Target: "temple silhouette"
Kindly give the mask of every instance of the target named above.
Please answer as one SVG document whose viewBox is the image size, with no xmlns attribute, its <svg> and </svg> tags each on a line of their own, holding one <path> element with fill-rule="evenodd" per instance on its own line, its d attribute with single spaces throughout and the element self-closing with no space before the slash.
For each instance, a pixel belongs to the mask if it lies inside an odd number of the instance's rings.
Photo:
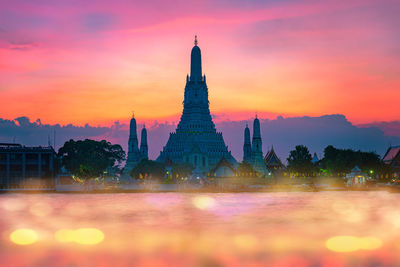
<svg viewBox="0 0 400 267">
<path fill-rule="evenodd" d="M 193 175 L 201 176 L 206 175 L 223 159 L 234 166 L 236 166 L 237 162 L 225 144 L 222 133 L 217 131 L 213 122 L 209 109 L 208 88 L 206 82 L 206 76 L 202 74 L 202 70 L 201 51 L 198 45 L 197 36 L 195 36 L 194 46 L 191 51 L 191 59 L 190 74 L 186 78 L 186 84 L 184 92 L 183 111 L 178 125 L 175 132 L 170 133 L 169 139 L 157 159 L 157 161 L 163 162 L 170 161 L 174 163 L 191 163 L 194 167 Z"/>
<path fill-rule="evenodd" d="M 126 163 L 121 178 L 123 181 L 127 182 L 131 180 L 130 174 L 133 169 L 140 161 L 144 159 L 148 159 L 147 131 L 144 125 L 143 126 L 141 133 L 140 148 L 138 144 L 137 131 L 137 124 L 133 114 L 130 123 L 130 131 L 128 143 L 128 155 Z"/>
<path fill-rule="evenodd" d="M 244 162 L 251 164 L 255 172 L 260 176 L 266 175 L 269 172 L 266 167 L 266 163 L 264 161 L 262 149 L 262 141 L 260 127 L 260 122 L 256 115 L 256 117 L 253 122 L 253 133 L 252 142 L 250 142 L 250 131 L 247 124 L 244 133 L 243 157 Z"/>
</svg>

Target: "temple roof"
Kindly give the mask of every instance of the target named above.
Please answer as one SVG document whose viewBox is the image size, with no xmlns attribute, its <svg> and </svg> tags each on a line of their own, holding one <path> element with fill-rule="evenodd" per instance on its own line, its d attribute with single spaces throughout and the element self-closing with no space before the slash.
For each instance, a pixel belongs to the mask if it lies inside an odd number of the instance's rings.
<svg viewBox="0 0 400 267">
<path fill-rule="evenodd" d="M 398 157 L 397 156 L 400 152 L 400 146 L 395 146 L 393 147 L 389 147 L 389 148 L 386 153 L 384 157 L 383 156 L 383 161 L 387 161 L 385 162 L 392 161 L 394 158 Z"/>
<path fill-rule="evenodd" d="M 227 167 L 233 171 L 235 174 L 236 172 L 236 171 L 234 167 L 224 158 L 226 157 L 222 157 L 220 161 L 217 164 L 210 172 L 210 173 L 214 173 L 219 167 Z"/>
<path fill-rule="evenodd" d="M 267 167 L 272 167 L 276 166 L 278 167 L 282 167 L 284 166 L 279 158 L 276 154 L 273 148 L 273 146 L 270 151 L 268 151 L 264 159 L 265 163 Z"/>
<path fill-rule="evenodd" d="M 316 153 L 314 153 L 312 161 L 314 163 L 316 163 L 320 160 L 319 159 Z"/>
<path fill-rule="evenodd" d="M 356 165 L 351 171 L 352 173 L 361 172 L 361 169 Z"/>
</svg>

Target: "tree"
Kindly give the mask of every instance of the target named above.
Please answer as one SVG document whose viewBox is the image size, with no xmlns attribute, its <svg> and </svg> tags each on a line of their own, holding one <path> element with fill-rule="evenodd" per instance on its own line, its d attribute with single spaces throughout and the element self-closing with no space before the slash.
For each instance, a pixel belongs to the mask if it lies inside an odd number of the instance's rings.
<svg viewBox="0 0 400 267">
<path fill-rule="evenodd" d="M 237 171 L 240 176 L 249 177 L 257 176 L 256 175 L 256 171 L 255 171 L 250 163 L 244 161 L 238 164 L 238 166 Z"/>
<path fill-rule="evenodd" d="M 374 173 L 387 172 L 387 168 L 380 158 L 376 153 L 372 152 L 368 152 L 356 151 L 349 149 L 338 149 L 329 144 L 324 150 L 324 157 L 321 161 L 322 166 L 328 174 L 333 175 L 337 175 L 341 176 L 350 172 L 356 165 L 364 172 L 369 174 L 371 170 Z"/>
<path fill-rule="evenodd" d="M 194 169 L 193 165 L 189 163 L 174 163 L 173 165 L 172 163 L 172 168 L 171 172 L 173 179 L 177 178 L 186 177 L 190 176 L 192 173 Z"/>
<path fill-rule="evenodd" d="M 130 174 L 132 178 L 137 179 L 147 178 L 156 179 L 160 179 L 164 178 L 165 174 L 165 164 L 159 162 L 146 159 L 143 159 L 140 163 L 133 168 Z"/>
<path fill-rule="evenodd" d="M 125 158 L 125 153 L 120 145 L 116 144 L 114 145 L 104 140 L 98 141 L 88 139 L 75 141 L 72 139 L 64 143 L 63 147 L 59 148 L 58 155 L 61 159 L 62 165 L 73 175 L 82 179 L 89 179 L 99 177 L 109 167 L 113 167 L 120 164 Z"/>
<path fill-rule="evenodd" d="M 312 162 L 312 156 L 309 151 L 307 147 L 302 145 L 297 145 L 294 150 L 290 151 L 289 157 L 287 159 L 288 165 L 287 167 L 289 171 L 294 172 L 301 174 L 305 176 L 310 176 L 315 171 L 315 167 Z"/>
</svg>

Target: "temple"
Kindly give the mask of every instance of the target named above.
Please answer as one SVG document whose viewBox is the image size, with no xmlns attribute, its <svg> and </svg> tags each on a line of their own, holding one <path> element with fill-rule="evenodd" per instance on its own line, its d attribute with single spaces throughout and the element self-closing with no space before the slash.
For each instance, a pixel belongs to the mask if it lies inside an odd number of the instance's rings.
<svg viewBox="0 0 400 267">
<path fill-rule="evenodd" d="M 212 120 L 209 108 L 208 89 L 206 82 L 206 76 L 202 74 L 201 50 L 198 45 L 197 37 L 196 35 L 194 45 L 191 52 L 191 59 L 190 74 L 186 78 L 186 84 L 184 93 L 183 110 L 180 121 L 175 132 L 170 133 L 169 139 L 156 161 L 164 162 L 168 159 L 174 163 L 191 163 L 195 169 L 193 175 L 203 176 L 207 175 L 210 171 L 216 167 L 218 162 L 223 158 L 228 162 L 236 166 L 237 162 L 233 157 L 225 144 L 222 133 L 216 131 L 215 125 Z"/>
<path fill-rule="evenodd" d="M 244 131 L 244 138 L 243 155 L 243 161 L 249 163 L 251 163 L 251 148 L 250 131 L 247 124 L 246 123 L 246 127 Z"/>
<path fill-rule="evenodd" d="M 137 134 L 137 123 L 133 115 L 130 122 L 130 131 L 128 145 L 128 155 L 127 159 L 126 164 L 122 173 L 121 178 L 123 181 L 127 182 L 131 180 L 130 174 L 134 167 L 143 159 L 148 159 L 147 131 L 144 125 L 141 134 L 141 141 L 139 149 Z"/>
<path fill-rule="evenodd" d="M 253 123 L 253 134 L 251 148 L 251 158 L 250 162 L 253 168 L 257 173 L 258 176 L 263 176 L 267 175 L 268 171 L 265 164 L 263 156 L 262 147 L 262 141 L 260 128 L 260 124 L 259 120 L 256 115 L 256 117 Z"/>
<path fill-rule="evenodd" d="M 271 151 L 270 149 L 266 154 L 265 159 L 264 157 L 265 164 L 267 168 L 270 172 L 276 173 L 276 172 L 284 169 L 285 167 L 282 163 L 278 156 L 276 154 L 272 145 Z"/>
</svg>

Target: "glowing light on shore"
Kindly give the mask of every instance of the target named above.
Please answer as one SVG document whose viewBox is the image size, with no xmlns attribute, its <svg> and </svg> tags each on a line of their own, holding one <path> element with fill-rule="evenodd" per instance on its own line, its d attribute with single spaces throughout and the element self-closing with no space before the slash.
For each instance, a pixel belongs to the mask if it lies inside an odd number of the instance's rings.
<svg viewBox="0 0 400 267">
<path fill-rule="evenodd" d="M 37 242 L 38 238 L 38 235 L 34 230 L 30 229 L 17 229 L 10 234 L 10 240 L 14 243 L 18 245 L 29 245 L 34 243 Z"/>
<path fill-rule="evenodd" d="M 80 228 L 76 230 L 64 229 L 62 229 L 56 232 L 54 236 L 56 240 L 62 243 L 68 243 L 73 242 L 85 245 L 94 245 L 100 243 L 104 240 L 104 235 L 102 231 L 98 229 L 94 228 Z"/>
<path fill-rule="evenodd" d="M 359 250 L 374 250 L 380 248 L 382 245 L 382 241 L 375 237 L 366 237 L 360 238 L 353 236 L 336 236 L 327 240 L 325 244 L 328 249 L 335 252 L 353 252 Z"/>
<path fill-rule="evenodd" d="M 192 203 L 193 201 L 194 206 L 199 209 L 204 210 L 213 208 L 215 205 L 215 199 L 211 197 L 207 196 L 200 196 L 193 198 Z"/>
</svg>

